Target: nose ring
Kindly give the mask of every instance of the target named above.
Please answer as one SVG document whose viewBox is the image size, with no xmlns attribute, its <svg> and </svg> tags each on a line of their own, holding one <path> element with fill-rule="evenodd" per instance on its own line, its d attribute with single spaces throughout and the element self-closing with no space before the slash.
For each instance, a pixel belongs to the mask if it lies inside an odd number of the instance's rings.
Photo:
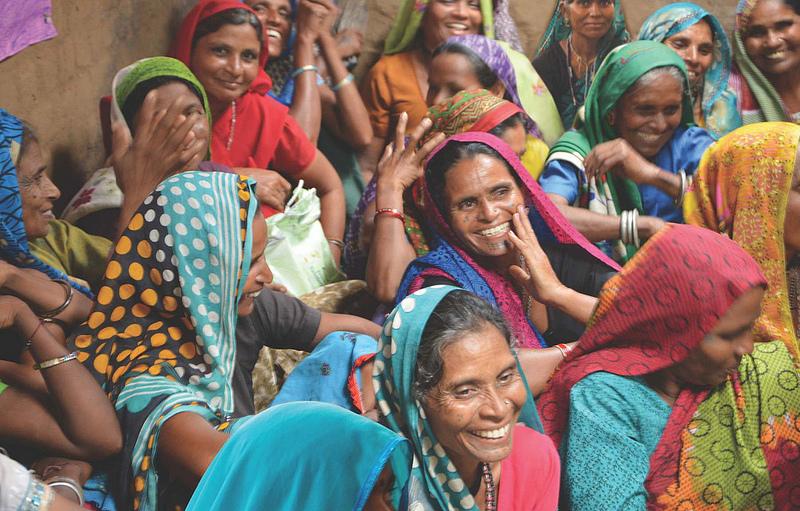
<svg viewBox="0 0 800 511">
<path fill-rule="evenodd" d="M 507 405 L 512 405 L 511 400 L 507 399 L 505 399 L 504 402 Z"/>
</svg>

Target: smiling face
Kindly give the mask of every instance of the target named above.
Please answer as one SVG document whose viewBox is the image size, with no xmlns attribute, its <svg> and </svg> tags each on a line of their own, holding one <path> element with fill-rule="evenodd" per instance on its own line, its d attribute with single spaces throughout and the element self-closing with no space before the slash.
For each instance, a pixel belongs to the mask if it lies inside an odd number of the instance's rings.
<svg viewBox="0 0 800 511">
<path fill-rule="evenodd" d="M 612 117 L 612 124 L 620 137 L 624 139 L 645 158 L 653 158 L 672 137 L 675 131 L 680 124 L 682 116 L 683 85 L 677 78 L 666 72 L 662 72 L 642 85 L 634 86 L 626 92 L 618 102 Z"/>
<path fill-rule="evenodd" d="M 427 105 L 432 106 L 447 100 L 462 90 L 471 90 L 483 88 L 480 81 L 469 59 L 464 54 L 444 52 L 436 56 L 432 61 L 428 77 L 429 87 L 427 97 Z"/>
<path fill-rule="evenodd" d="M 178 81 L 173 81 L 157 88 L 156 99 L 154 106 L 155 111 L 167 111 L 171 118 L 165 117 L 164 122 L 171 126 L 178 115 L 183 115 L 192 121 L 193 125 L 191 131 L 195 134 L 195 139 L 201 142 L 196 148 L 195 154 L 187 164 L 177 171 L 184 171 L 197 168 L 198 164 L 205 159 L 210 142 L 210 130 L 207 117 L 201 100 L 193 93 L 185 83 Z M 134 124 L 138 125 L 140 121 L 141 108 L 134 118 Z M 177 108 L 170 110 L 171 105 L 176 105 Z"/>
<path fill-rule="evenodd" d="M 714 329 L 708 333 L 699 346 L 692 350 L 685 360 L 669 369 L 676 380 L 683 385 L 706 387 L 713 387 L 725 381 L 729 374 L 737 369 L 743 356 L 753 351 L 753 326 L 761 311 L 761 304 L 765 291 L 761 286 L 749 290 L 740 296 L 720 319 Z"/>
<path fill-rule="evenodd" d="M 56 219 L 52 211 L 55 202 L 60 196 L 60 191 L 50 179 L 46 173 L 47 168 L 42 155 L 40 144 L 32 137 L 25 140 L 24 147 L 17 165 L 17 174 L 22 204 L 23 222 L 28 239 L 40 238 L 46 236 L 49 231 L 49 221 Z"/>
<path fill-rule="evenodd" d="M 481 29 L 482 17 L 479 0 L 431 0 L 422 19 L 421 28 L 424 46 L 428 51 L 432 51 L 452 36 L 460 35 L 479 34 Z"/>
<path fill-rule="evenodd" d="M 800 19 L 791 6 L 786 4 L 781 0 L 760 0 L 752 10 L 749 24 L 745 32 L 742 36 L 746 52 L 756 66 L 769 78 L 777 77 L 797 69 L 800 64 Z"/>
<path fill-rule="evenodd" d="M 598 40 L 607 34 L 611 27 L 614 19 L 614 0 L 567 0 L 562 3 L 562 11 L 572 30 L 572 32 L 589 40 Z"/>
<path fill-rule="evenodd" d="M 210 103 L 225 108 L 230 103 L 245 93 L 259 72 L 259 56 L 261 47 L 255 28 L 248 24 L 235 25 L 226 23 L 217 31 L 199 38 L 193 50 L 190 67 L 205 89 Z"/>
<path fill-rule="evenodd" d="M 245 3 L 252 8 L 255 12 L 265 30 L 265 35 L 268 39 L 269 55 L 271 59 L 280 56 L 284 50 L 291 34 L 292 14 L 291 3 L 287 0 L 246 0 Z"/>
<path fill-rule="evenodd" d="M 470 254 L 480 257 L 500 257 L 508 254 L 507 235 L 511 227 L 511 220 L 518 207 L 524 203 L 524 197 L 505 162 L 489 155 L 478 154 L 460 160 L 446 172 L 443 199 L 448 222 L 458 240 Z"/>
<path fill-rule="evenodd" d="M 247 278 L 243 287 L 243 292 L 238 304 L 238 316 L 248 316 L 253 311 L 255 298 L 260 294 L 265 285 L 269 284 L 273 281 L 273 276 L 265 260 L 264 253 L 267 242 L 267 228 L 265 220 L 260 210 L 257 210 L 253 223 L 252 230 L 252 256 L 250 269 Z"/>
<path fill-rule="evenodd" d="M 495 326 L 485 323 L 483 328 L 463 335 L 442 350 L 443 370 L 441 379 L 426 395 L 421 402 L 436 439 L 441 443 L 450 459 L 459 470 L 481 462 L 492 463 L 504 460 L 512 451 L 513 429 L 526 398 L 526 392 L 517 368 L 516 361 L 503 334 Z"/>
<path fill-rule="evenodd" d="M 688 28 L 666 39 L 664 43 L 675 51 L 682 58 L 686 65 L 690 82 L 694 86 L 701 82 L 714 60 L 714 39 L 711 27 L 707 21 L 702 20 Z"/>
</svg>

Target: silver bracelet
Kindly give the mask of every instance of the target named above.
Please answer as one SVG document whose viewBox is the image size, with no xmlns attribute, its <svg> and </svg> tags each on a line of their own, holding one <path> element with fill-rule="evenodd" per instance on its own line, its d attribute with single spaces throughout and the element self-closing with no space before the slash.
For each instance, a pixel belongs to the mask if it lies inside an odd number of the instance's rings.
<svg viewBox="0 0 800 511">
<path fill-rule="evenodd" d="M 638 231 L 638 222 L 639 214 L 638 210 L 631 210 L 631 228 L 633 244 L 637 249 L 641 246 Z"/>
<path fill-rule="evenodd" d="M 59 478 L 46 484 L 52 489 L 58 487 L 62 487 L 66 488 L 70 490 L 77 496 L 78 500 L 80 506 L 83 506 L 84 502 L 83 493 L 74 480 L 67 478 Z"/>
<path fill-rule="evenodd" d="M 681 181 L 680 184 L 680 191 L 678 197 L 675 198 L 673 202 L 676 207 L 681 207 L 684 201 L 684 199 L 688 186 L 689 181 L 688 181 L 686 173 L 684 169 L 680 169 L 678 173 Z"/>
</svg>

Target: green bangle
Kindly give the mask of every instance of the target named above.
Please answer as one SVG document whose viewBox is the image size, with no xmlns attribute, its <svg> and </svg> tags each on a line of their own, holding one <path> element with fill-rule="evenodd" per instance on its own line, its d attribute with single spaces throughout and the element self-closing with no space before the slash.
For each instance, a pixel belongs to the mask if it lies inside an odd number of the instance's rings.
<svg viewBox="0 0 800 511">
<path fill-rule="evenodd" d="M 292 72 L 291 77 L 294 78 L 305 72 L 310 71 L 318 72 L 318 67 L 315 65 L 308 65 L 297 68 Z"/>
</svg>

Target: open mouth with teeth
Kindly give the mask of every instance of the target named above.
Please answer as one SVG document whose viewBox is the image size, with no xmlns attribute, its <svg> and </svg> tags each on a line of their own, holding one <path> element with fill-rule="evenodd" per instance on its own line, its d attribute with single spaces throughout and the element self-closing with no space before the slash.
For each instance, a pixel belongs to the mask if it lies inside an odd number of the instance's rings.
<svg viewBox="0 0 800 511">
<path fill-rule="evenodd" d="M 260 294 L 262 290 L 259 290 L 254 292 L 248 293 L 245 294 L 246 297 L 253 299 L 257 298 Z"/>
<path fill-rule="evenodd" d="M 444 25 L 448 30 L 454 33 L 466 33 L 469 29 L 468 25 L 461 23 L 448 23 Z"/>
<path fill-rule="evenodd" d="M 266 33 L 268 37 L 272 39 L 281 40 L 282 36 L 280 32 L 276 30 L 272 29 L 268 29 Z"/>
<path fill-rule="evenodd" d="M 509 231 L 511 226 L 510 222 L 505 222 L 505 223 L 498 225 L 494 227 L 482 230 L 477 233 L 478 234 L 485 237 L 490 238 L 498 236 L 504 234 Z"/>
<path fill-rule="evenodd" d="M 482 430 L 470 431 L 470 434 L 479 437 L 483 439 L 492 440 L 497 440 L 505 438 L 508 434 L 511 428 L 511 423 L 509 423 L 504 426 L 493 430 Z"/>
<path fill-rule="evenodd" d="M 764 57 L 766 60 L 773 61 L 779 61 L 784 59 L 786 55 L 786 51 L 784 50 L 780 50 L 778 51 L 777 51 L 765 54 Z"/>
</svg>

